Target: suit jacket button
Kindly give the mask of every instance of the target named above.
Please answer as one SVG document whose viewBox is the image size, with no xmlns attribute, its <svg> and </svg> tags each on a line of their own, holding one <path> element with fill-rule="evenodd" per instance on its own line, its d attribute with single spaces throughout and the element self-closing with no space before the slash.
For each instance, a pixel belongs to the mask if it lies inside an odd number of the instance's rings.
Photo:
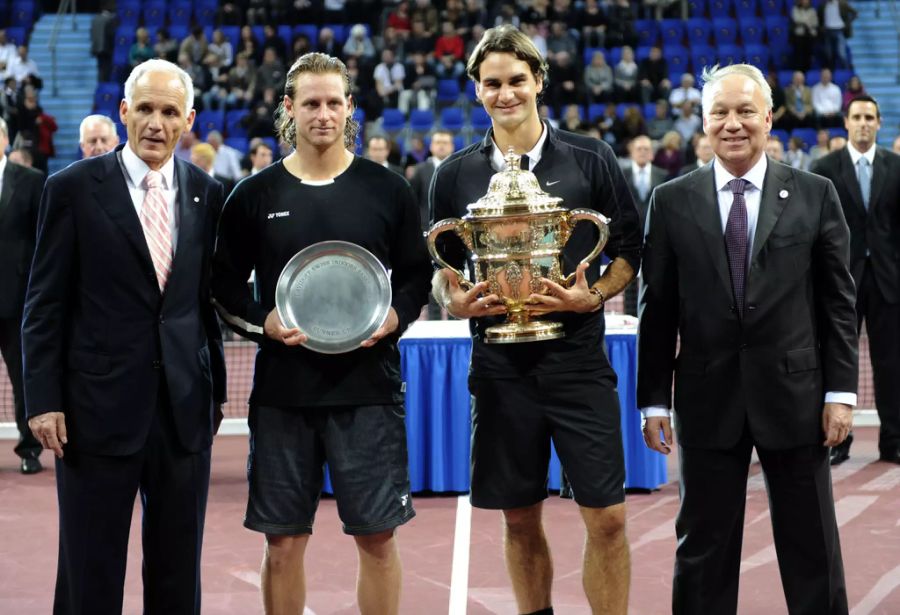
<svg viewBox="0 0 900 615">
<path fill-rule="evenodd" d="M 160 316 L 159 319 L 159 324 L 164 324 L 165 322 L 165 318 L 162 316 Z"/>
<path fill-rule="evenodd" d="M 740 345 L 740 349 L 742 352 L 746 352 L 748 348 L 748 345 L 745 343 Z"/>
<path fill-rule="evenodd" d="M 160 370 L 162 366 L 162 362 L 159 360 L 153 360 L 152 365 L 154 370 Z"/>
<path fill-rule="evenodd" d="M 751 304 L 747 306 L 748 311 L 752 311 L 756 309 L 757 306 L 755 304 Z"/>
<path fill-rule="evenodd" d="M 736 306 L 732 305 L 729 308 L 732 313 L 735 313 L 736 311 Z"/>
</svg>

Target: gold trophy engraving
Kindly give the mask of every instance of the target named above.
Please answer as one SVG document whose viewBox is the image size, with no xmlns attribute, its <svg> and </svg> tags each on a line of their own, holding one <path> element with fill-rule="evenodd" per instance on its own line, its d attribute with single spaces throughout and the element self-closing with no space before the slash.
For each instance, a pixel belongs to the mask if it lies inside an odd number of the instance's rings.
<svg viewBox="0 0 900 615">
<path fill-rule="evenodd" d="M 514 343 L 553 339 L 565 337 L 561 323 L 542 320 L 529 314 L 527 307 L 529 294 L 548 294 L 540 278 L 546 278 L 564 286 L 572 285 L 576 274 L 562 275 L 561 253 L 578 221 L 587 220 L 598 226 L 599 234 L 597 244 L 581 262 L 591 262 L 600 254 L 609 237 L 609 220 L 598 212 L 588 209 L 567 209 L 561 206 L 562 200 L 543 191 L 533 173 L 519 168 L 520 157 L 511 148 L 506 156 L 506 169 L 493 175 L 487 193 L 476 202 L 467 206 L 468 213 L 463 218 L 448 218 L 435 223 L 427 234 L 428 249 L 436 264 L 454 271 L 463 287 L 472 286 L 463 273 L 445 262 L 436 249 L 435 241 L 440 234 L 451 231 L 461 239 L 471 255 L 477 282 L 488 281 L 490 294 L 498 294 L 509 312 L 506 322 L 487 328 L 485 342 L 490 343 Z"/>
</svg>

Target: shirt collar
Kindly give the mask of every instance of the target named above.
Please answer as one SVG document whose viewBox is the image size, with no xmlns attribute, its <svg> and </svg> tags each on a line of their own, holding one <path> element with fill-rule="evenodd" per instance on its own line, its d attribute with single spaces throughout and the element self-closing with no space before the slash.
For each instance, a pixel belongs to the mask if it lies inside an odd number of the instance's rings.
<svg viewBox="0 0 900 615">
<path fill-rule="evenodd" d="M 2 178 L 8 161 L 8 157 L 0 151 L 0 182 L 2 182 Z"/>
<path fill-rule="evenodd" d="M 761 191 L 768 163 L 768 156 L 763 154 L 755 165 L 745 174 L 741 178 L 749 182 L 752 187 Z M 737 178 L 727 171 L 716 156 L 713 162 L 716 190 L 718 192 L 723 190 L 731 180 Z"/>
<path fill-rule="evenodd" d="M 649 170 L 651 163 L 647 163 L 644 167 L 640 167 L 634 160 L 631 161 L 632 173 L 636 176 L 640 174 Z"/>
<path fill-rule="evenodd" d="M 546 124 L 542 123 L 542 131 L 541 135 L 533 148 L 526 153 L 530 161 L 529 167 L 533 168 L 541 159 L 543 148 L 548 136 L 548 130 Z M 498 170 L 504 170 L 506 166 L 505 159 L 505 153 L 501 151 L 493 139 L 491 134 L 492 151 L 491 152 L 491 161 L 494 168 Z"/>
<path fill-rule="evenodd" d="M 135 186 L 143 188 L 144 179 L 146 175 L 150 170 L 149 166 L 135 154 L 127 142 L 122 150 L 122 162 L 128 177 Z M 163 177 L 163 189 L 174 189 L 174 156 L 171 156 L 160 170 Z"/>
<path fill-rule="evenodd" d="M 866 158 L 871 167 L 874 163 L 874 159 L 877 146 L 873 144 L 866 153 L 859 152 L 848 140 L 846 147 L 854 166 L 856 165 L 861 157 Z"/>
</svg>

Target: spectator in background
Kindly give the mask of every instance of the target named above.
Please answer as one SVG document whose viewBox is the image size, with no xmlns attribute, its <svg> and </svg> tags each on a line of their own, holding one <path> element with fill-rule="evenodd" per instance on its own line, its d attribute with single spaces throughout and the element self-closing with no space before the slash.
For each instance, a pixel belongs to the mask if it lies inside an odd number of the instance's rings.
<svg viewBox="0 0 900 615">
<path fill-rule="evenodd" d="M 413 173 L 410 182 L 420 208 L 420 216 L 423 232 L 429 228 L 428 194 L 434 172 L 447 157 L 454 152 L 454 135 L 450 130 L 438 129 L 432 133 L 429 147 L 430 157 L 414 167 Z M 434 314 L 433 310 L 429 310 L 430 315 Z M 437 313 L 440 319 L 440 312 L 438 308 Z"/>
<path fill-rule="evenodd" d="M 550 61 L 553 78 L 546 87 L 547 93 L 555 112 L 559 115 L 563 107 L 570 105 L 579 105 L 583 103 L 582 76 L 578 66 L 574 63 L 570 54 L 565 51 L 558 51 L 555 56 L 555 60 Z"/>
<path fill-rule="evenodd" d="M 853 75 L 849 80 L 843 93 L 842 102 L 842 109 L 846 109 L 854 98 L 861 96 L 868 95 L 858 75 Z"/>
<path fill-rule="evenodd" d="M 391 152 L 391 145 L 390 141 L 386 136 L 380 135 L 375 135 L 368 138 L 365 157 L 372 161 L 385 167 L 403 176 L 403 169 L 389 162 L 388 158 Z"/>
<path fill-rule="evenodd" d="M 684 175 L 697 169 L 709 163 L 714 156 L 714 152 L 708 137 L 702 133 L 695 134 L 694 149 L 695 161 L 686 165 L 680 170 L 679 175 Z"/>
<path fill-rule="evenodd" d="M 809 87 L 805 85 L 805 74 L 801 71 L 794 71 L 791 84 L 785 91 L 785 112 L 782 123 L 785 129 L 791 129 L 796 127 L 811 126 L 813 117 L 812 95 Z"/>
<path fill-rule="evenodd" d="M 619 142 L 619 135 L 624 132 L 621 120 L 618 116 L 616 104 L 612 102 L 608 102 L 604 108 L 603 114 L 594 120 L 594 125 L 600 133 L 603 140 L 614 147 L 615 153 L 619 156 L 625 155 L 623 144 Z"/>
<path fill-rule="evenodd" d="M 784 147 L 782 142 L 778 136 L 769 134 L 765 148 L 765 153 L 772 159 L 778 162 L 784 162 Z"/>
<path fill-rule="evenodd" d="M 435 57 L 441 57 L 445 55 L 452 55 L 455 59 L 459 61 L 463 60 L 465 47 L 462 37 L 457 34 L 452 23 L 444 20 L 441 25 L 442 35 L 436 39 L 434 51 Z"/>
<path fill-rule="evenodd" d="M 667 62 L 663 56 L 661 48 L 655 45 L 650 48 L 649 56 L 640 62 L 638 76 L 640 84 L 642 102 L 646 104 L 653 100 L 664 99 L 669 97 L 672 85 L 669 79 L 668 66 Z"/>
<path fill-rule="evenodd" d="M 405 67 L 404 88 L 400 95 L 398 106 L 406 115 L 414 102 L 417 109 L 426 110 L 432 108 L 432 101 L 436 84 L 436 78 L 434 70 L 426 60 L 425 56 L 422 52 L 418 51 L 409 56 L 409 60 Z"/>
<path fill-rule="evenodd" d="M 241 155 L 239 151 L 232 147 L 224 143 L 222 135 L 219 131 L 213 130 L 208 133 L 207 138 L 207 143 L 213 148 L 215 155 L 214 166 L 215 176 L 228 179 L 235 182 L 243 176 L 241 169 Z"/>
<path fill-rule="evenodd" d="M 629 0 L 616 0 L 608 5 L 607 12 L 607 19 L 606 44 L 607 48 L 623 46 L 636 46 L 638 42 L 638 38 L 634 23 L 635 17 L 631 6 Z"/>
<path fill-rule="evenodd" d="M 191 162 L 200 168 L 220 183 L 222 184 L 226 199 L 234 187 L 235 183 L 231 178 L 223 177 L 215 172 L 215 161 L 217 157 L 215 150 L 210 144 L 201 142 L 195 145 L 191 148 Z"/>
<path fill-rule="evenodd" d="M 634 60 L 634 54 L 631 46 L 626 46 L 622 48 L 622 56 L 620 62 L 615 66 L 614 73 L 614 78 L 618 102 L 640 102 L 640 92 L 638 87 L 638 67 Z"/>
<path fill-rule="evenodd" d="M 261 44 L 264 54 L 266 49 L 270 48 L 274 50 L 277 57 L 283 64 L 288 62 L 287 51 L 287 44 L 283 38 L 279 35 L 275 26 L 271 23 L 267 23 L 263 26 L 264 38 Z"/>
<path fill-rule="evenodd" d="M 194 64 L 200 65 L 208 52 L 208 43 L 202 26 L 197 25 L 193 28 L 190 33 L 181 43 L 179 47 L 179 57 L 186 54 Z"/>
<path fill-rule="evenodd" d="M 429 157 L 429 151 L 425 144 L 423 136 L 419 134 L 413 134 L 408 139 L 406 148 L 402 155 L 397 144 L 393 144 L 389 161 L 399 158 L 400 162 L 399 166 L 404 172 L 404 177 L 410 180 L 414 171 L 414 167 L 423 162 Z"/>
<path fill-rule="evenodd" d="M 254 61 L 258 65 L 262 58 L 262 51 L 258 41 L 250 25 L 245 25 L 241 27 L 239 40 L 236 52 L 239 54 L 243 53 Z"/>
<path fill-rule="evenodd" d="M 604 52 L 600 50 L 595 50 L 592 55 L 591 62 L 585 69 L 584 74 L 584 83 L 588 102 L 592 104 L 594 103 L 607 102 L 614 99 L 615 91 L 614 77 L 612 69 L 607 63 L 605 57 Z"/>
<path fill-rule="evenodd" d="M 548 52 L 547 41 L 545 35 L 546 27 L 542 24 L 537 24 L 526 21 L 522 23 L 522 30 L 535 46 L 535 47 L 543 57 L 548 57 Z"/>
<path fill-rule="evenodd" d="M 239 53 L 236 57 L 235 63 L 228 73 L 227 86 L 226 109 L 249 107 L 252 102 L 256 88 L 256 67 L 246 53 Z"/>
<path fill-rule="evenodd" d="M 190 161 L 191 155 L 191 150 L 194 145 L 200 142 L 193 128 L 183 133 L 175 147 L 173 155 L 178 158 L 186 161 Z"/>
<path fill-rule="evenodd" d="M 433 6 L 431 0 L 415 0 L 415 5 L 412 9 L 411 14 L 411 22 L 420 21 L 423 23 L 425 32 L 430 36 L 437 36 L 439 16 L 438 10 Z"/>
<path fill-rule="evenodd" d="M 677 130 L 673 130 L 666 133 L 663 137 L 659 148 L 653 158 L 653 165 L 664 170 L 667 176 L 666 180 L 676 178 L 684 165 L 683 145 L 682 136 Z"/>
<path fill-rule="evenodd" d="M 28 77 L 37 77 L 39 81 L 39 72 L 38 67 L 34 60 L 28 57 L 29 48 L 25 45 L 20 45 L 17 49 L 17 56 L 8 64 L 8 71 L 9 75 L 15 78 L 20 89 Z"/>
<path fill-rule="evenodd" d="M 254 175 L 272 163 L 273 157 L 273 152 L 269 145 L 261 140 L 259 140 L 252 145 L 249 151 L 250 167 L 249 175 Z"/>
<path fill-rule="evenodd" d="M 461 35 L 469 35 L 470 40 L 473 29 L 476 25 L 482 28 L 482 33 L 488 21 L 488 16 L 484 0 L 466 0 L 465 13 L 464 18 L 466 23 L 464 28 L 461 29 Z"/>
<path fill-rule="evenodd" d="M 823 58 L 823 65 L 832 69 L 841 68 L 850 68 L 846 52 L 846 40 L 852 36 L 852 21 L 857 17 L 857 11 L 851 6 L 847 0 L 825 0 L 818 8 L 818 19 L 823 36 L 822 42 Z"/>
<path fill-rule="evenodd" d="M 598 0 L 586 0 L 577 21 L 578 24 L 581 28 L 582 42 L 585 48 L 596 47 L 604 47 L 606 38 L 607 20 L 605 13 L 599 5 Z"/>
<path fill-rule="evenodd" d="M 8 161 L 29 168 L 33 168 L 33 157 L 31 153 L 28 149 L 20 148 L 14 148 L 8 156 Z"/>
<path fill-rule="evenodd" d="M 392 28 L 399 33 L 402 37 L 406 38 L 410 35 L 411 29 L 411 23 L 409 5 L 408 1 L 402 1 L 397 4 L 395 9 L 389 13 L 386 21 L 386 25 Z"/>
<path fill-rule="evenodd" d="M 385 49 L 390 49 L 394 51 L 395 58 L 401 62 L 405 61 L 406 56 L 405 39 L 400 36 L 397 31 L 390 27 L 386 27 L 380 35 L 373 35 L 373 44 L 379 56 L 381 51 Z"/>
<path fill-rule="evenodd" d="M 820 82 L 811 88 L 811 98 L 816 121 L 818 127 L 832 127 L 841 126 L 843 122 L 842 110 L 843 98 L 840 88 L 832 82 L 832 72 L 827 68 L 822 68 L 820 75 Z"/>
<path fill-rule="evenodd" d="M 694 111 L 694 104 L 690 101 L 684 101 L 679 108 L 679 115 L 674 122 L 673 128 L 681 134 L 684 143 L 690 143 L 694 134 L 701 131 L 702 127 L 702 120 Z"/>
<path fill-rule="evenodd" d="M 656 103 L 654 110 L 654 117 L 648 122 L 647 127 L 648 136 L 654 140 L 659 140 L 668 132 L 674 129 L 674 121 L 671 116 L 668 104 L 664 99 L 660 99 Z"/>
<path fill-rule="evenodd" d="M 183 70 L 191 77 L 195 91 L 194 93 L 195 101 L 200 101 L 202 95 L 207 89 L 211 87 L 211 80 L 209 72 L 200 64 L 194 63 L 189 54 L 179 53 L 178 66 Z"/>
<path fill-rule="evenodd" d="M 300 33 L 293 40 L 291 47 L 290 57 L 296 58 L 311 52 L 315 51 L 309 38 L 306 34 Z"/>
<path fill-rule="evenodd" d="M 485 27 L 479 24 L 475 24 L 471 30 L 471 38 L 466 43 L 466 57 L 470 57 L 472 54 L 475 48 L 485 34 Z"/>
<path fill-rule="evenodd" d="M 215 23 L 221 26 L 243 26 L 246 16 L 245 11 L 232 0 L 224 0 L 217 11 L 216 16 Z"/>
<path fill-rule="evenodd" d="M 244 118 L 244 122 L 247 127 L 247 134 L 250 139 L 255 137 L 268 138 L 275 138 L 275 133 L 273 121 L 274 113 L 279 101 L 276 98 L 275 91 L 271 88 L 266 88 L 262 93 L 261 99 L 257 100 L 253 103 L 252 112 Z"/>
<path fill-rule="evenodd" d="M 680 109 L 682 104 L 687 101 L 697 104 L 701 104 L 701 96 L 700 91 L 696 89 L 694 76 L 690 73 L 686 73 L 682 74 L 679 87 L 671 90 L 668 98 L 671 110 Z"/>
<path fill-rule="evenodd" d="M 784 162 L 796 169 L 804 171 L 808 171 L 811 163 L 810 156 L 803 149 L 803 141 L 798 137 L 791 137 L 788 141 L 788 148 L 784 155 Z"/>
<path fill-rule="evenodd" d="M 217 28 L 213 31 L 212 40 L 208 46 L 208 51 L 204 59 L 203 63 L 209 67 L 214 66 L 218 66 L 220 70 L 227 71 L 232 66 L 233 60 L 233 49 L 231 43 L 225 36 L 221 29 Z"/>
<path fill-rule="evenodd" d="M 829 152 L 837 151 L 844 148 L 847 144 L 847 139 L 843 136 L 837 135 L 829 138 Z"/>
<path fill-rule="evenodd" d="M 363 24 L 355 24 L 350 31 L 350 35 L 344 45 L 342 54 L 346 57 L 355 57 L 363 63 L 373 61 L 375 57 L 375 49 L 368 35 L 366 28 Z"/>
<path fill-rule="evenodd" d="M 274 48 L 270 47 L 264 50 L 263 55 L 263 60 L 256 71 L 256 88 L 257 96 L 266 90 L 271 90 L 275 92 L 283 91 L 285 82 L 285 68 L 283 63 L 278 59 L 277 54 Z"/>
<path fill-rule="evenodd" d="M 639 136 L 646 136 L 647 132 L 646 128 L 646 124 L 641 111 L 637 106 L 629 106 L 624 111 L 621 123 L 615 126 L 614 129 L 618 128 L 619 132 L 616 136 L 618 143 L 623 144 L 627 143 Z"/>
<path fill-rule="evenodd" d="M 817 140 L 816 144 L 810 148 L 809 155 L 810 159 L 810 163 L 817 160 L 825 155 L 829 152 L 829 131 L 825 129 L 819 129 L 816 136 Z"/>
<path fill-rule="evenodd" d="M 587 130 L 588 125 L 582 117 L 582 108 L 576 104 L 568 104 L 565 108 L 558 128 L 575 133 L 582 133 Z"/>
<path fill-rule="evenodd" d="M 129 53 L 129 65 L 132 68 L 156 56 L 156 52 L 151 46 L 151 41 L 147 29 L 143 27 L 139 27 L 136 31 L 136 39 L 130 48 Z"/>
<path fill-rule="evenodd" d="M 400 92 L 402 92 L 405 78 L 405 69 L 402 63 L 396 61 L 393 49 L 385 48 L 381 54 L 381 61 L 375 68 L 373 74 L 376 89 L 384 108 L 396 108 L 398 105 Z"/>
<path fill-rule="evenodd" d="M 436 42 L 435 37 L 427 32 L 425 28 L 425 22 L 419 18 L 412 21 L 412 29 L 410 35 L 405 42 L 405 50 L 408 55 L 418 52 L 423 54 L 430 60 L 434 58 L 434 53 Z"/>
<path fill-rule="evenodd" d="M 101 155 L 113 150 L 120 143 L 115 124 L 107 115 L 94 114 L 84 118 L 80 124 L 79 133 L 79 144 L 83 158 L 89 158 Z"/>
<path fill-rule="evenodd" d="M 552 22 L 550 26 L 550 33 L 547 39 L 547 59 L 551 62 L 557 61 L 558 54 L 563 53 L 567 53 L 570 57 L 578 55 L 578 43 L 568 30 L 565 23 L 557 20 Z"/>
<path fill-rule="evenodd" d="M 795 68 L 804 72 L 810 69 L 815 44 L 819 36 L 819 18 L 817 10 L 811 6 L 811 0 L 796 0 L 791 12 L 791 39 L 794 53 L 793 57 Z"/>
<path fill-rule="evenodd" d="M 339 57 L 341 51 L 339 45 L 334 36 L 334 32 L 332 28 L 325 26 L 319 30 L 316 46 L 316 51 L 335 57 Z"/>
<path fill-rule="evenodd" d="M 898 135 L 894 140 L 892 146 L 892 152 L 900 154 L 900 135 Z"/>
<path fill-rule="evenodd" d="M 772 121 L 773 127 L 781 127 L 786 110 L 784 90 L 778 82 L 777 75 L 773 70 L 766 75 L 766 81 L 771 89 L 772 99 Z"/>
<path fill-rule="evenodd" d="M 104 6 L 98 14 L 92 19 L 90 36 L 91 40 L 91 53 L 97 60 L 98 71 L 97 76 L 98 82 L 107 82 L 111 79 L 112 67 L 112 59 L 115 43 L 115 31 L 117 20 L 114 11 L 108 6 Z M 0 66 L 7 67 L 15 55 L 15 47 L 6 40 L 5 30 L 0 30 Z"/>
<path fill-rule="evenodd" d="M 156 41 L 154 45 L 154 49 L 155 57 L 169 61 L 173 63 L 177 61 L 179 43 L 170 36 L 166 28 L 160 27 L 156 33 Z"/>
</svg>

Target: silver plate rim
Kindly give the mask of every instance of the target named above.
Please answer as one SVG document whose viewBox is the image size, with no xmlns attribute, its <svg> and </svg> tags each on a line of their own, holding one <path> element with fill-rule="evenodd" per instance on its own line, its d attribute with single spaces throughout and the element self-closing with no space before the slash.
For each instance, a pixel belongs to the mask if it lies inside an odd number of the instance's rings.
<svg viewBox="0 0 900 615">
<path fill-rule="evenodd" d="M 324 354 L 341 354 L 360 348 L 359 344 L 367 339 L 385 323 L 391 306 L 392 294 L 389 275 L 383 264 L 368 250 L 357 244 L 341 240 L 327 240 L 312 244 L 296 253 L 285 265 L 277 279 L 275 301 L 277 314 L 287 328 L 299 327 L 289 315 L 285 305 L 289 292 L 290 280 L 297 271 L 325 256 L 336 253 L 351 257 L 368 267 L 373 273 L 380 290 L 382 300 L 376 304 L 379 310 L 373 313 L 371 324 L 358 336 L 346 340 L 342 346 L 335 346 L 333 342 L 323 345 L 319 339 L 310 336 L 302 345 L 310 350 Z"/>
</svg>

